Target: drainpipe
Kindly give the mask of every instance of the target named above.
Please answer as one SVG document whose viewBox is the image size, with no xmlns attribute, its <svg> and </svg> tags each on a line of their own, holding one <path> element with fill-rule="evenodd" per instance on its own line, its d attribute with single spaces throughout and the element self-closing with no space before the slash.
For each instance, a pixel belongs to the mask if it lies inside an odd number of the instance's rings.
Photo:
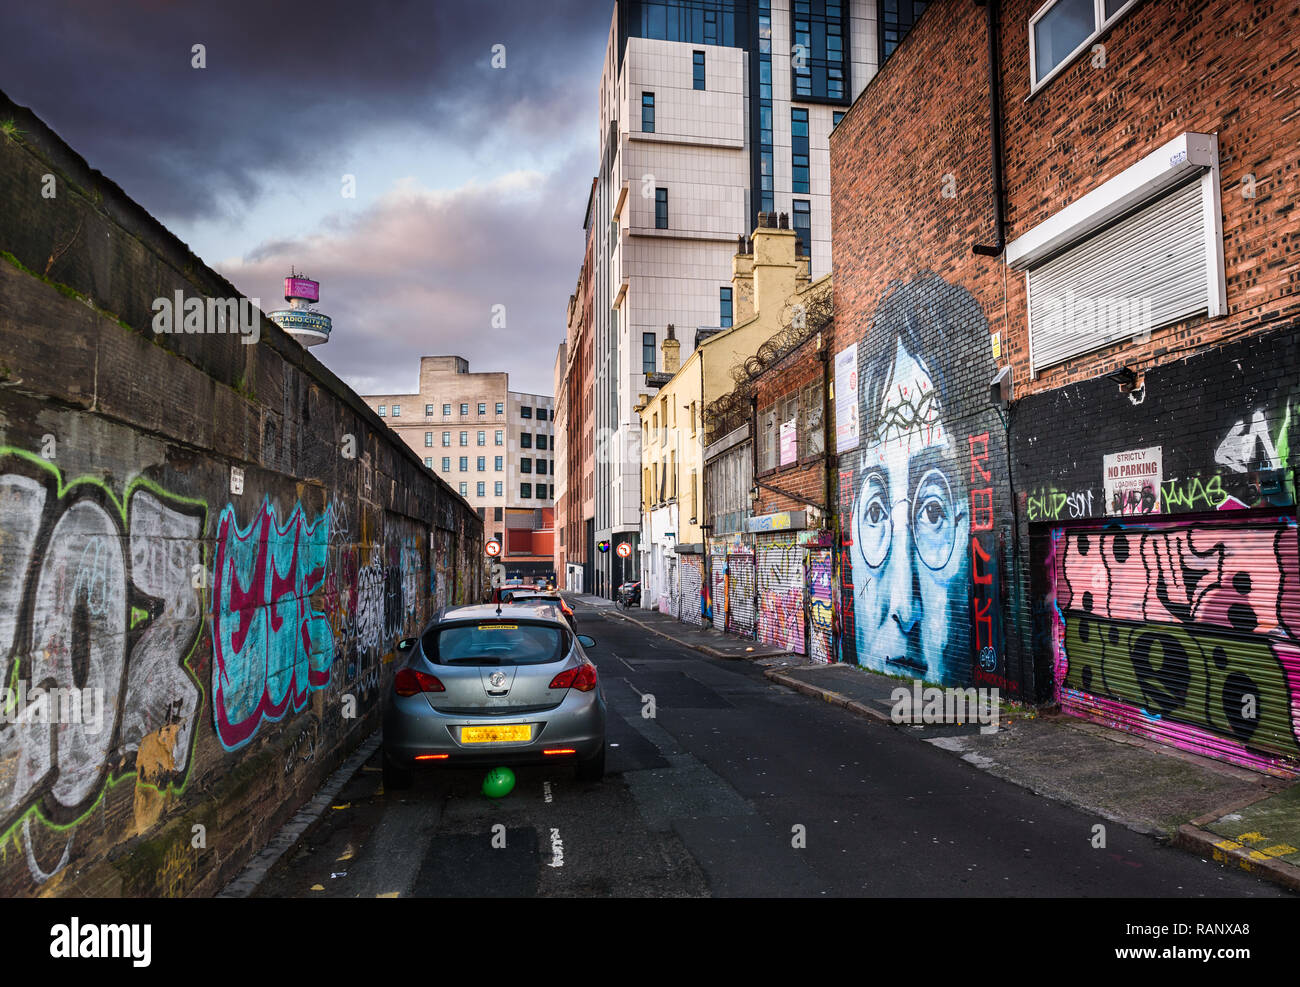
<svg viewBox="0 0 1300 987">
<path fill-rule="evenodd" d="M 991 178 L 993 189 L 994 223 L 994 241 L 993 245 L 977 244 L 972 245 L 972 252 L 986 256 L 1000 256 L 1005 246 L 1003 201 L 1004 197 L 1000 105 L 1001 101 L 999 63 L 997 0 L 975 0 L 976 6 L 984 6 L 986 13 L 987 50 L 988 56 L 990 145 L 991 153 Z"/>
</svg>

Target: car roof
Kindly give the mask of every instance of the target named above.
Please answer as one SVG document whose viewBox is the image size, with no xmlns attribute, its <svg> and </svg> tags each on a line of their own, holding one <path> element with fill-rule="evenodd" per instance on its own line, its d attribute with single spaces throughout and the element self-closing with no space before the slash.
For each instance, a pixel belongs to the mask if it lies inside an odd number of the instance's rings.
<svg viewBox="0 0 1300 987">
<path fill-rule="evenodd" d="M 435 624 L 480 620 L 519 619 L 536 621 L 539 617 L 567 625 L 559 608 L 555 606 L 540 606 L 536 605 L 518 606 L 508 603 L 504 603 L 499 607 L 493 604 L 469 605 L 446 611 Z"/>
</svg>

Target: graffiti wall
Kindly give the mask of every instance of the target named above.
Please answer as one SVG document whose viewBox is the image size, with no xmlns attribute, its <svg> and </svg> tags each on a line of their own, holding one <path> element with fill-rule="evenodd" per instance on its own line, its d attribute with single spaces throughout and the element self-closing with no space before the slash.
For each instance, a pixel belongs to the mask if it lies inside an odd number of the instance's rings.
<svg viewBox="0 0 1300 987">
<path fill-rule="evenodd" d="M 987 322 L 978 302 L 967 289 L 928 272 L 891 286 L 868 317 L 869 330 L 858 340 L 837 339 L 837 347 L 857 342 L 856 394 L 861 435 L 857 448 L 841 456 L 839 484 L 841 539 L 842 658 L 882 672 L 955 685 L 980 681 L 1014 687 L 1018 680 L 1007 672 L 1000 598 L 1000 537 L 1010 505 L 1006 479 L 1005 431 L 987 400 L 987 383 L 994 373 Z"/>
<path fill-rule="evenodd" d="M 834 660 L 833 641 L 833 563 L 831 550 L 811 549 L 807 555 L 809 619 L 809 657 L 813 662 L 828 663 Z"/>
<path fill-rule="evenodd" d="M 778 535 L 757 535 L 755 541 L 758 593 L 757 640 L 784 648 L 793 653 L 805 654 L 804 583 L 804 550 L 794 531 Z"/>
<path fill-rule="evenodd" d="M 349 753 L 376 729 L 401 637 L 415 634 L 440 603 L 482 600 L 482 524 L 354 394 L 269 321 L 261 320 L 257 346 L 227 334 L 152 334 L 149 321 L 155 295 L 237 297 L 237 292 L 32 116 L 0 97 L 6 113 L 22 117 L 23 142 L 0 142 L 0 312 L 0 894 L 7 896 L 186 896 L 219 892 Z M 46 200 L 39 215 L 24 211 L 43 173 L 83 192 Z M 48 243 L 55 230 L 79 231 L 51 261 Z M 45 270 L 57 289 L 29 271 Z"/>
</svg>

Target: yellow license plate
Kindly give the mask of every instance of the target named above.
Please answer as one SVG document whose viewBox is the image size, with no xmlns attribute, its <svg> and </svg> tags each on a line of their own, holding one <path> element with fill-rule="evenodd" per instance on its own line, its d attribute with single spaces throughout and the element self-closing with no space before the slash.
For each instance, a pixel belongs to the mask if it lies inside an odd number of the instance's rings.
<svg viewBox="0 0 1300 987">
<path fill-rule="evenodd" d="M 462 726 L 460 740 L 462 744 L 474 743 L 521 742 L 528 742 L 531 738 L 531 728 L 529 724 L 505 724 L 488 726 Z"/>
</svg>

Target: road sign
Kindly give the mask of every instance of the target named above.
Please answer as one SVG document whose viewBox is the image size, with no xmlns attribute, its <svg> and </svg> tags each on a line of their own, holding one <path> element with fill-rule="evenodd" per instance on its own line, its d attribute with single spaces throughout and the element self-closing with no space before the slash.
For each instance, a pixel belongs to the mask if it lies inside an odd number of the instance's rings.
<svg viewBox="0 0 1300 987">
<path fill-rule="evenodd" d="M 494 540 L 486 542 L 485 549 L 486 556 L 495 558 L 501 554 L 501 544 Z"/>
<path fill-rule="evenodd" d="M 491 577 L 490 584 L 493 589 L 505 586 L 507 575 L 506 567 L 502 564 L 498 563 L 491 566 Z"/>
<path fill-rule="evenodd" d="M 629 542 L 623 542 L 618 545 L 616 550 L 618 555 L 623 558 L 629 557 L 632 553 L 632 548 Z"/>
</svg>

